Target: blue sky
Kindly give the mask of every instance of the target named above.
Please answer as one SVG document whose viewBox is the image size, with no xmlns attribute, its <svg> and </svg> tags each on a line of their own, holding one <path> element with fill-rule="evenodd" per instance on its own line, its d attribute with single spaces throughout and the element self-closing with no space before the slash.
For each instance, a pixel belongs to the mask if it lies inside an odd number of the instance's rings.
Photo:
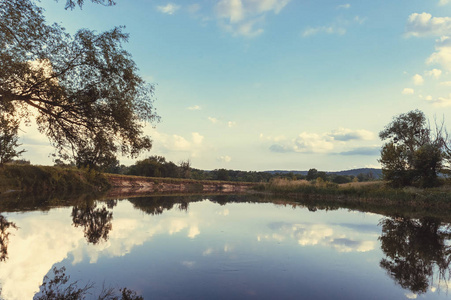
<svg viewBox="0 0 451 300">
<path fill-rule="evenodd" d="M 123 24 L 131 39 L 124 46 L 132 55 L 144 79 L 156 85 L 155 103 L 161 122 L 145 128 L 154 141 L 153 150 L 140 156 L 161 155 L 175 162 L 189 159 L 193 167 L 208 170 L 219 168 L 247 170 L 306 170 L 313 168 L 330 171 L 362 167 L 380 167 L 377 161 L 382 143 L 377 134 L 395 115 L 419 108 L 432 120 L 445 118 L 445 124 L 450 124 L 451 94 L 451 0 L 344 1 L 264 0 L 177 1 L 117 0 L 116 6 L 108 7 L 86 3 L 82 10 L 64 11 L 64 1 L 42 0 L 47 21 L 61 23 L 71 34 L 83 27 L 101 32 Z M 36 164 L 52 164 L 48 154 L 52 152 L 45 137 L 38 135 L 33 127 L 26 127 L 21 135 L 23 146 L 29 151 L 23 156 Z M 131 164 L 133 160 L 122 158 L 120 163 Z"/>
</svg>

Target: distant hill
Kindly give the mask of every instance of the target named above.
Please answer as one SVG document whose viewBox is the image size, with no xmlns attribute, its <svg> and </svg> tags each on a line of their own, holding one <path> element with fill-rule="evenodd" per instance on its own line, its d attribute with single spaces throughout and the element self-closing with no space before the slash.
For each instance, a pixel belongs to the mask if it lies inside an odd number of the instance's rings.
<svg viewBox="0 0 451 300">
<path fill-rule="evenodd" d="M 381 169 L 371 168 L 357 168 L 359 169 L 355 169 L 340 171 L 329 172 L 325 172 L 329 174 L 342 175 L 351 175 L 356 176 L 362 173 L 364 174 L 373 173 L 376 179 L 377 178 L 381 178 L 382 176 L 382 171 Z M 296 174 L 307 175 L 308 171 L 297 171 L 291 170 L 293 171 L 281 170 L 275 170 L 271 171 L 264 171 L 271 174 L 277 174 L 275 173 L 284 174 L 291 173 Z"/>
</svg>

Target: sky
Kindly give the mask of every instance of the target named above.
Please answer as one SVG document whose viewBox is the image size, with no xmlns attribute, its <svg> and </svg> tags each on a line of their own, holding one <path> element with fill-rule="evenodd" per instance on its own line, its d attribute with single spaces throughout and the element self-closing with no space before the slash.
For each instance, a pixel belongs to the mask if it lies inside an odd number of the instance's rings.
<svg viewBox="0 0 451 300">
<path fill-rule="evenodd" d="M 117 0 L 115 6 L 107 7 L 86 2 L 82 9 L 64 10 L 65 1 L 41 0 L 40 5 L 45 8 L 44 14 L 49 23 L 57 22 L 73 35 L 78 29 L 87 28 L 100 32 L 122 25 L 131 36 L 124 46 L 138 66 L 140 75 L 148 82 L 155 85 L 155 108 L 162 122 L 147 125 L 145 131 L 153 140 L 153 149 L 141 155 L 139 159 L 158 154 L 175 163 L 189 160 L 192 167 L 207 170 L 222 168 L 252 171 L 277 170 L 307 170 L 311 168 L 327 171 L 334 171 L 367 167 L 380 167 L 378 160 L 383 143 L 377 135 L 395 116 L 416 109 L 423 111 L 433 124 L 435 118 L 451 129 L 451 0 L 344 1 L 330 0 L 195 0 L 191 1 Z M 34 164 L 52 164 L 52 149 L 45 137 L 32 126 L 22 128 L 21 142 L 27 151 L 23 156 Z M 121 163 L 128 166 L 136 161 L 122 156 Z"/>
</svg>

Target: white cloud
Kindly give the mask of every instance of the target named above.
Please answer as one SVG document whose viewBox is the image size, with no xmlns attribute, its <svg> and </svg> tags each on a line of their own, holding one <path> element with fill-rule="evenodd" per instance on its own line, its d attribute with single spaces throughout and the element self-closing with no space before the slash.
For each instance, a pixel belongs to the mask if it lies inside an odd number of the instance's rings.
<svg viewBox="0 0 451 300">
<path fill-rule="evenodd" d="M 202 144 L 204 138 L 205 137 L 196 132 L 193 132 L 192 135 L 192 139 L 194 144 Z"/>
<path fill-rule="evenodd" d="M 331 138 L 326 135 L 320 135 L 313 133 L 309 133 L 303 132 L 295 139 L 292 148 L 294 152 L 321 152 L 319 153 L 327 152 L 333 149 L 334 147 L 333 143 Z"/>
<path fill-rule="evenodd" d="M 451 17 L 434 17 L 430 14 L 424 12 L 420 14 L 416 13 L 411 14 L 408 19 L 406 27 L 406 35 L 419 37 L 426 36 L 437 36 L 448 35 L 451 31 Z"/>
<path fill-rule="evenodd" d="M 228 216 L 230 212 L 229 213 L 229 209 L 225 208 L 227 209 L 225 209 L 216 213 L 219 215 L 224 216 Z"/>
<path fill-rule="evenodd" d="M 188 237 L 192 239 L 196 237 L 196 236 L 200 234 L 200 231 L 197 225 L 192 225 L 189 230 L 188 235 Z"/>
<path fill-rule="evenodd" d="M 295 138 L 291 140 L 287 140 L 285 137 L 278 139 L 271 137 L 265 137 L 262 133 L 259 138 L 264 141 L 272 141 L 276 143 L 270 146 L 271 152 L 278 152 L 282 153 L 287 152 L 310 153 L 330 153 L 337 145 L 342 146 L 350 142 L 355 141 L 372 140 L 376 136 L 372 132 L 365 130 L 355 130 L 343 128 L 339 128 L 330 132 L 321 134 L 304 132 L 300 134 Z"/>
<path fill-rule="evenodd" d="M 195 105 L 190 107 L 186 108 L 189 110 L 201 110 L 201 107 L 199 105 Z"/>
<path fill-rule="evenodd" d="M 176 151 L 177 150 L 187 150 L 190 148 L 190 144 L 186 139 L 181 136 L 175 135 L 173 135 L 173 141 L 174 141 L 173 145 Z"/>
<path fill-rule="evenodd" d="M 236 124 L 237 123 L 233 121 L 229 121 L 228 123 L 228 127 L 231 128 L 235 126 Z"/>
<path fill-rule="evenodd" d="M 451 2 L 451 0 L 440 0 L 439 3 L 440 6 L 446 5 Z"/>
<path fill-rule="evenodd" d="M 332 34 L 343 35 L 346 33 L 346 29 L 342 27 L 339 27 L 335 25 L 331 26 L 309 27 L 303 31 L 302 35 L 303 37 L 307 37 L 315 35 L 321 33 Z"/>
<path fill-rule="evenodd" d="M 359 16 L 355 16 L 354 19 L 355 22 L 361 25 L 362 24 L 368 19 L 366 17 L 363 17 L 363 18 Z"/>
<path fill-rule="evenodd" d="M 161 12 L 166 14 L 173 15 L 176 11 L 180 9 L 180 5 L 178 5 L 171 3 L 166 4 L 168 5 L 162 6 L 157 6 L 157 10 Z"/>
<path fill-rule="evenodd" d="M 213 252 L 214 251 L 213 248 L 208 248 L 204 251 L 203 251 L 202 255 L 205 256 L 211 255 Z"/>
<path fill-rule="evenodd" d="M 356 235 L 356 233 L 350 233 L 344 234 L 342 227 L 325 224 L 302 224 L 280 223 L 269 225 L 269 227 L 274 231 L 272 234 L 264 234 L 256 236 L 258 241 L 264 240 L 271 240 L 282 241 L 288 238 L 295 239 L 300 246 L 314 246 L 319 245 L 329 247 L 339 252 L 367 252 L 375 249 L 376 243 L 374 240 L 359 240 L 353 237 L 347 237 L 348 234 Z"/>
<path fill-rule="evenodd" d="M 451 86 L 451 81 L 443 81 L 445 82 L 440 82 L 440 85 L 447 86 Z"/>
<path fill-rule="evenodd" d="M 337 130 L 335 130 L 330 133 L 329 136 L 334 138 L 334 140 L 342 141 L 359 140 L 370 140 L 374 139 L 374 135 L 372 132 L 365 130 L 353 130 L 344 128 L 340 128 Z"/>
<path fill-rule="evenodd" d="M 208 117 L 208 119 L 211 123 L 215 124 L 218 123 L 218 119 L 217 119 L 213 117 Z"/>
<path fill-rule="evenodd" d="M 348 9 L 352 6 L 348 3 L 346 4 L 339 5 L 338 4 L 337 9 Z"/>
<path fill-rule="evenodd" d="M 439 79 L 442 73 L 443 72 L 439 69 L 433 69 L 429 71 L 427 71 L 426 70 L 425 75 L 430 77 L 434 77 L 435 79 Z"/>
<path fill-rule="evenodd" d="M 405 293 L 406 298 L 411 299 L 415 299 L 417 298 L 417 294 L 411 292 L 409 293 Z"/>
<path fill-rule="evenodd" d="M 437 40 L 435 48 L 436 50 L 426 61 L 427 64 L 435 64 L 439 65 L 448 70 L 451 70 L 451 40 L 448 36 L 444 36 Z"/>
<path fill-rule="evenodd" d="M 402 90 L 402 94 L 405 95 L 410 95 L 414 94 L 414 89 L 410 88 L 405 88 Z"/>
<path fill-rule="evenodd" d="M 182 261 L 181 264 L 186 267 L 189 268 L 195 267 L 193 266 L 197 263 L 194 261 Z"/>
<path fill-rule="evenodd" d="M 447 107 L 451 106 L 451 94 L 450 94 L 446 97 L 439 97 L 436 99 L 431 98 L 433 97 L 427 97 L 426 100 L 427 101 L 435 106 L 440 107 Z"/>
<path fill-rule="evenodd" d="M 277 14 L 292 0 L 221 0 L 216 5 L 215 9 L 217 17 L 224 22 L 222 25 L 225 29 L 235 35 L 250 37 L 254 37 L 263 33 L 263 25 L 266 14 L 272 12 Z"/>
<path fill-rule="evenodd" d="M 216 159 L 221 162 L 225 162 L 227 163 L 231 161 L 233 159 L 229 156 L 225 155 L 226 156 L 221 156 Z"/>
<path fill-rule="evenodd" d="M 419 86 L 417 85 L 422 85 L 424 82 L 424 80 L 422 76 L 418 74 L 415 74 L 412 78 L 413 84 Z"/>
<path fill-rule="evenodd" d="M 239 25 L 234 29 L 235 33 L 236 34 L 248 37 L 255 37 L 263 33 L 264 31 L 263 29 L 259 28 L 255 28 L 257 24 L 262 22 L 264 20 L 262 19 L 255 19 L 247 22 L 244 22 Z"/>
<path fill-rule="evenodd" d="M 381 164 L 370 164 L 366 165 L 363 167 L 368 168 L 372 168 L 379 169 L 381 168 Z"/>
<path fill-rule="evenodd" d="M 301 33 L 302 37 L 307 37 L 323 33 L 324 34 L 329 34 L 342 35 L 346 34 L 348 27 L 354 24 L 358 24 L 359 25 L 363 24 L 366 20 L 366 18 L 362 18 L 356 15 L 352 20 L 346 20 L 338 19 L 333 23 L 329 25 L 323 26 L 312 27 L 308 27 Z"/>
<path fill-rule="evenodd" d="M 164 153 L 171 152 L 190 152 L 191 156 L 195 156 L 198 152 L 203 150 L 203 144 L 204 136 L 197 132 L 192 132 L 190 137 L 185 137 L 175 134 L 170 135 L 170 134 L 161 133 L 154 131 L 151 135 L 153 138 L 153 145 L 156 150 Z"/>
<path fill-rule="evenodd" d="M 194 14 L 198 12 L 201 8 L 200 4 L 196 3 L 194 4 L 192 4 L 188 6 L 188 12 L 192 14 Z"/>
<path fill-rule="evenodd" d="M 235 23 L 241 21 L 244 17 L 244 13 L 243 4 L 241 0 L 222 0 L 217 3 L 216 9 L 217 13 L 220 18 L 225 18 L 229 19 L 230 23 Z"/>
<path fill-rule="evenodd" d="M 261 140 L 268 141 L 272 141 L 277 142 L 286 140 L 287 138 L 283 135 L 272 137 L 274 136 L 266 136 L 262 133 L 261 132 L 259 136 Z"/>
</svg>

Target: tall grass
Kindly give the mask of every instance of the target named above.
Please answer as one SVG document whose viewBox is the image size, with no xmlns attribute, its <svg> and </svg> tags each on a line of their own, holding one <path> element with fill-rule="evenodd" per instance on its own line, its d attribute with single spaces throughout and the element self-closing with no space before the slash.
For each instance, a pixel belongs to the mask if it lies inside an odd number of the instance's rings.
<svg viewBox="0 0 451 300">
<path fill-rule="evenodd" d="M 18 191 L 30 193 L 55 192 L 70 192 L 93 191 L 100 191 L 108 188 L 109 184 L 105 176 L 92 170 L 86 169 L 65 168 L 46 166 L 22 165 L 12 165 L 4 165 L 0 170 L 0 193 L 4 193 L 10 191 Z"/>
<path fill-rule="evenodd" d="M 267 192 L 277 195 L 291 196 L 298 197 L 298 196 L 314 198 L 315 197 L 326 197 L 338 199 L 342 198 L 351 199 L 358 199 L 358 201 L 377 201 L 387 203 L 401 202 L 407 203 L 424 206 L 436 205 L 439 201 L 446 206 L 451 206 L 451 186 L 444 186 L 439 188 L 427 189 L 421 189 L 409 187 L 402 189 L 396 189 L 389 187 L 383 182 L 379 181 L 373 182 L 338 184 L 331 183 L 320 180 L 309 182 L 304 180 L 296 181 L 292 181 L 285 179 L 276 179 L 267 184 L 262 184 L 254 188 L 258 191 Z"/>
</svg>

